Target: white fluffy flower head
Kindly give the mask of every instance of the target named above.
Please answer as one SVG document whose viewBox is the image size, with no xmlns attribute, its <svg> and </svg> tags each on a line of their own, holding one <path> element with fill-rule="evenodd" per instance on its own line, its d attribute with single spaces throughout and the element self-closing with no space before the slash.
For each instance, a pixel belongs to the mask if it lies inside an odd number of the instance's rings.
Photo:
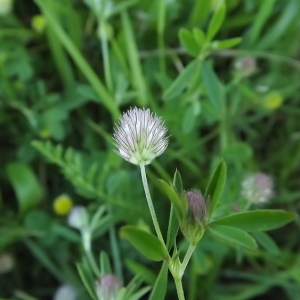
<svg viewBox="0 0 300 300">
<path fill-rule="evenodd" d="M 148 109 L 140 109 L 136 107 L 130 109 L 121 116 L 119 124 L 116 125 L 114 135 L 115 144 L 118 149 L 115 152 L 129 162 L 138 165 L 144 164 L 145 165 L 150 164 L 153 160 L 164 152 L 168 144 L 168 138 L 166 135 L 167 130 L 165 126 L 162 118 L 157 116 Z"/>
<path fill-rule="evenodd" d="M 256 204 L 265 203 L 269 201 L 272 196 L 274 196 L 274 186 L 272 178 L 264 173 L 259 172 L 247 176 L 243 181 L 242 184 L 242 196 L 244 197 L 249 201 Z"/>
</svg>

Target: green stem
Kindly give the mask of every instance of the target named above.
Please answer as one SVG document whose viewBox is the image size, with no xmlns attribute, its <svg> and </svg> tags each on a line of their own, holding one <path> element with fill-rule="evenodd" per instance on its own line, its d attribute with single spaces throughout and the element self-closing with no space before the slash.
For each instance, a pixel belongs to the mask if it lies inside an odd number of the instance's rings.
<svg viewBox="0 0 300 300">
<path fill-rule="evenodd" d="M 143 185 L 147 201 L 150 212 L 153 222 L 157 236 L 164 246 L 165 244 L 158 222 L 155 211 L 151 197 L 149 189 L 146 175 L 145 166 L 144 164 L 140 164 L 141 174 Z"/>
<path fill-rule="evenodd" d="M 189 249 L 188 247 L 188 251 L 187 251 L 181 266 L 181 274 L 183 275 L 184 272 L 191 257 L 196 247 L 195 245 L 190 244 Z"/>
<path fill-rule="evenodd" d="M 176 287 L 178 298 L 180 300 L 185 300 L 185 299 L 182 283 L 181 278 L 175 277 L 174 278 Z"/>
<path fill-rule="evenodd" d="M 93 255 L 91 251 L 91 232 L 89 228 L 83 228 L 81 231 L 83 248 L 84 248 L 88 261 L 94 273 L 97 277 L 98 278 L 100 278 L 101 274 Z"/>
</svg>

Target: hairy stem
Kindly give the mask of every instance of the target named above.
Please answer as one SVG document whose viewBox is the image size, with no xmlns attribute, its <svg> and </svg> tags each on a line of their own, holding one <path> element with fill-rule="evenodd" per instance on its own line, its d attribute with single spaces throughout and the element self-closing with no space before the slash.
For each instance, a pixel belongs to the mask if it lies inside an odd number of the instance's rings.
<svg viewBox="0 0 300 300">
<path fill-rule="evenodd" d="M 150 212 L 155 229 L 157 236 L 162 243 L 164 246 L 165 244 L 158 222 L 156 215 L 152 200 L 149 189 L 146 175 L 145 166 L 144 164 L 140 164 L 141 174 L 143 185 L 147 201 Z"/>
</svg>

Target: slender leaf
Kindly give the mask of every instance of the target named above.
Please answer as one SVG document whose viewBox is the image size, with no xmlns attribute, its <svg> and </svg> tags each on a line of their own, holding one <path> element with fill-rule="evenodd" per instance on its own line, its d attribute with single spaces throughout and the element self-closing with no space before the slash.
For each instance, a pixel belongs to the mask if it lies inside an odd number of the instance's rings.
<svg viewBox="0 0 300 300">
<path fill-rule="evenodd" d="M 222 0 L 220 2 L 220 3 L 216 9 L 214 14 L 209 24 L 208 30 L 207 33 L 207 41 L 211 41 L 214 37 L 221 27 L 222 24 L 225 17 L 226 9 L 225 2 Z"/>
<path fill-rule="evenodd" d="M 237 213 L 221 219 L 215 221 L 211 224 L 230 226 L 243 230 L 248 231 L 266 231 L 278 228 L 290 222 L 295 218 L 294 214 L 281 210 L 256 210 L 258 211 L 253 211 Z"/>
<path fill-rule="evenodd" d="M 83 263 L 78 263 L 76 266 L 81 279 L 90 295 L 93 300 L 97 300 L 98 298 L 95 292 L 94 287 L 94 282 L 93 277 L 92 277 L 90 272 L 89 271 Z"/>
<path fill-rule="evenodd" d="M 36 206 L 40 201 L 43 194 L 43 190 L 42 186 L 36 177 L 34 173 L 30 167 L 22 163 L 18 162 L 13 162 L 6 165 L 6 171 L 9 179 L 13 187 L 17 197 L 19 208 L 20 213 L 24 213 L 27 210 L 31 208 Z"/>
<path fill-rule="evenodd" d="M 210 232 L 219 237 L 228 241 L 236 244 L 253 250 L 257 248 L 257 245 L 254 239 L 251 235 L 244 231 L 239 229 L 227 226 L 217 225 L 212 224 L 208 228 Z"/>
<path fill-rule="evenodd" d="M 191 61 L 186 67 L 178 76 L 172 83 L 168 89 L 167 89 L 162 97 L 166 100 L 170 100 L 174 98 L 180 94 L 183 90 L 190 82 L 199 67 L 199 62 L 195 60 Z"/>
<path fill-rule="evenodd" d="M 232 38 L 230 39 L 229 39 L 221 41 L 216 42 L 216 48 L 218 49 L 222 49 L 231 48 L 240 44 L 242 40 L 241 38 Z"/>
<path fill-rule="evenodd" d="M 127 54 L 131 70 L 132 76 L 132 82 L 134 86 L 138 93 L 139 97 L 138 97 L 140 105 L 146 105 L 148 101 L 147 100 L 148 96 L 146 83 L 144 77 L 142 70 L 141 63 L 139 59 L 139 55 L 137 47 L 135 40 L 134 34 L 130 19 L 127 12 L 123 11 L 121 15 L 122 17 L 122 24 L 125 35 L 127 51 Z"/>
<path fill-rule="evenodd" d="M 151 260 L 156 261 L 163 260 L 165 254 L 163 245 L 157 237 L 143 230 L 141 230 L 132 226 L 123 226 L 120 231 L 120 236 L 125 239 L 126 239 L 140 252 L 146 257 Z"/>
<path fill-rule="evenodd" d="M 107 252 L 101 251 L 100 256 L 100 266 L 101 274 L 102 276 L 106 274 L 111 274 L 112 272 L 110 263 L 108 255 L 105 253 Z"/>
<path fill-rule="evenodd" d="M 142 264 L 132 260 L 126 259 L 125 262 L 126 267 L 133 273 L 142 275 L 143 281 L 147 282 L 148 284 L 152 285 L 154 284 L 157 277 L 155 273 L 146 266 Z"/>
<path fill-rule="evenodd" d="M 181 175 L 177 169 L 176 170 L 174 174 L 173 181 L 173 185 L 176 189 L 179 194 L 183 192 L 183 186 L 182 179 Z"/>
<path fill-rule="evenodd" d="M 206 200 L 209 196 L 210 198 L 210 206 L 209 215 L 211 216 L 214 210 L 217 205 L 222 193 L 226 180 L 227 167 L 224 161 L 221 161 L 211 178 L 205 193 L 205 198 Z"/>
<path fill-rule="evenodd" d="M 162 180 L 157 180 L 160 189 L 166 194 L 173 205 L 174 207 L 174 209 L 179 219 L 180 219 L 183 217 L 182 204 L 180 200 L 181 200 L 180 198 L 172 186 L 167 183 L 166 181 Z"/>
<path fill-rule="evenodd" d="M 157 278 L 154 286 L 150 295 L 149 300 L 164 300 L 165 298 L 167 288 L 168 274 L 168 267 L 167 263 L 164 262 L 161 269 L 159 274 Z"/>
<path fill-rule="evenodd" d="M 251 232 L 251 233 L 260 246 L 261 245 L 264 249 L 273 254 L 279 254 L 280 252 L 280 250 L 276 244 L 273 240 L 267 233 L 259 231 L 255 231 L 257 232 Z"/>
<path fill-rule="evenodd" d="M 47 26 L 50 26 L 56 36 L 58 42 L 60 42 L 70 56 L 74 61 L 77 66 L 89 82 L 94 89 L 98 96 L 100 100 L 106 107 L 110 112 L 116 121 L 119 117 L 119 110 L 113 98 L 86 60 L 76 46 L 72 40 L 67 34 L 61 25 L 58 21 L 55 15 L 49 7 L 49 2 L 44 0 L 33 0 L 38 6 L 47 20 Z"/>
<path fill-rule="evenodd" d="M 194 56 L 196 56 L 199 54 L 200 50 L 199 44 L 196 41 L 193 34 L 189 31 L 187 29 L 181 28 L 179 32 L 179 36 L 180 42 L 184 49 L 190 54 Z"/>
<path fill-rule="evenodd" d="M 205 42 L 205 35 L 203 31 L 198 28 L 194 28 L 193 31 L 194 38 L 196 42 L 200 48 L 203 47 L 203 46 Z"/>
<path fill-rule="evenodd" d="M 213 69 L 211 63 L 206 61 L 202 65 L 202 74 L 209 98 L 211 102 L 214 106 L 219 112 L 223 111 L 223 110 L 225 106 L 225 93 L 224 86 L 222 85 Z"/>
<path fill-rule="evenodd" d="M 41 264 L 42 265 L 52 274 L 59 280 L 61 281 L 65 281 L 66 279 L 64 275 L 59 268 L 52 260 L 42 247 L 38 244 L 32 240 L 28 239 L 25 239 L 24 242 L 31 252 Z"/>
<path fill-rule="evenodd" d="M 169 220 L 167 236 L 167 241 L 166 245 L 168 250 L 170 250 L 174 244 L 178 231 L 179 227 L 179 223 L 177 218 L 175 214 L 173 205 L 171 205 L 170 215 Z"/>
</svg>

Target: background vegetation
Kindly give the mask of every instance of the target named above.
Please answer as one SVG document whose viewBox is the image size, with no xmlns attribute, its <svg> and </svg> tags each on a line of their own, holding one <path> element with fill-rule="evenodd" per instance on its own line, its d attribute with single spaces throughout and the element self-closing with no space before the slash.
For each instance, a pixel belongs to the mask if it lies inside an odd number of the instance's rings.
<svg viewBox="0 0 300 300">
<path fill-rule="evenodd" d="M 176 169 L 180 170 L 185 190 L 195 188 L 203 190 L 221 158 L 226 161 L 228 169 L 227 182 L 221 201 L 223 215 L 249 207 L 280 208 L 295 213 L 299 212 L 300 110 L 300 59 L 300 2 L 296 0 L 226 0 L 226 11 L 219 12 L 223 2 L 215 0 L 125 0 L 121 1 L 89 0 L 15 0 L 11 12 L 4 7 L 11 1 L 0 0 L 0 216 L 0 296 L 4 299 L 51 299 L 59 286 L 66 282 L 76 287 L 79 299 L 90 299 L 77 273 L 76 265 L 83 253 L 79 233 L 68 226 L 66 217 L 72 205 L 84 205 L 92 216 L 102 205 L 112 218 L 100 217 L 96 223 L 92 250 L 96 258 L 102 250 L 108 254 L 115 272 L 125 285 L 137 274 L 143 274 L 141 286 L 154 284 L 160 265 L 145 259 L 125 240 L 119 238 L 119 226 L 133 224 L 152 231 L 152 227 L 138 168 L 124 161 L 113 152 L 112 132 L 121 112 L 133 106 L 146 107 L 163 117 L 171 137 L 169 148 L 147 170 L 158 218 L 165 232 L 170 203 L 155 185 L 155 177 L 170 180 Z M 271 233 L 269 243 L 263 242 L 259 250 L 251 251 L 206 234 L 192 259 L 183 281 L 188 300 L 207 299 L 300 299 L 299 219 Z M 246 175 L 258 171 L 268 174 L 274 179 L 275 195 L 268 203 L 258 206 L 241 197 L 241 182 Z M 166 299 L 176 299 L 175 287 L 170 280 Z"/>
</svg>

